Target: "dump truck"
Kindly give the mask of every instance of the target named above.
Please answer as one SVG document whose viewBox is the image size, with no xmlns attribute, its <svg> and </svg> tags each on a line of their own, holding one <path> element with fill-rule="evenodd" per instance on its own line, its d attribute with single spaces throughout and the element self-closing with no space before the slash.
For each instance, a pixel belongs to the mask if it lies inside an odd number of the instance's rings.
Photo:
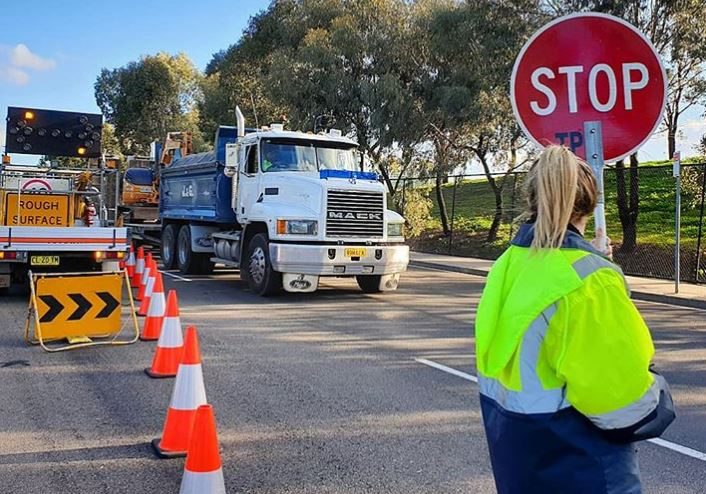
<svg viewBox="0 0 706 494">
<path fill-rule="evenodd" d="M 254 293 L 265 296 L 284 290 L 290 292 L 314 292 L 317 288 L 321 277 L 354 277 L 361 289 L 368 293 L 395 290 L 409 262 L 409 249 L 403 238 L 404 217 L 386 207 L 386 190 L 375 173 L 362 171 L 356 143 L 335 130 L 317 134 L 285 130 L 281 124 L 246 132 L 244 117 L 237 109 L 237 127 L 221 126 L 216 133 L 213 151 L 175 158 L 169 167 L 161 170 L 160 198 L 161 258 L 166 269 L 178 268 L 182 274 L 209 274 L 216 263 L 239 269 L 240 274 Z"/>
<path fill-rule="evenodd" d="M 101 179 L 96 187 L 92 176 L 101 170 L 55 168 L 51 166 L 33 166 L 14 164 L 10 154 L 4 154 L 0 171 L 0 289 L 5 292 L 13 283 L 26 283 L 28 271 L 41 272 L 63 271 L 112 270 L 117 262 L 125 256 L 129 246 L 128 229 L 109 225 L 101 198 L 108 192 L 100 190 Z M 10 107 L 8 110 L 6 144 L 7 153 L 33 153 L 98 159 L 100 155 L 100 128 L 103 117 L 99 115 L 26 108 Z"/>
</svg>

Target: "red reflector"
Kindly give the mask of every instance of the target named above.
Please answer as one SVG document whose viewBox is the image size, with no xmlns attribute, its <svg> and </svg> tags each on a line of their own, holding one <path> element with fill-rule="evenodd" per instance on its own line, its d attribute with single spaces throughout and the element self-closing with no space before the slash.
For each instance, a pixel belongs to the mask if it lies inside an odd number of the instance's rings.
<svg viewBox="0 0 706 494">
<path fill-rule="evenodd" d="M 14 260 L 17 259 L 17 252 L 0 252 L 0 259 L 10 260 Z"/>
<path fill-rule="evenodd" d="M 104 257 L 107 259 L 117 259 L 121 257 L 119 252 L 107 251 L 109 252 L 105 252 Z"/>
</svg>

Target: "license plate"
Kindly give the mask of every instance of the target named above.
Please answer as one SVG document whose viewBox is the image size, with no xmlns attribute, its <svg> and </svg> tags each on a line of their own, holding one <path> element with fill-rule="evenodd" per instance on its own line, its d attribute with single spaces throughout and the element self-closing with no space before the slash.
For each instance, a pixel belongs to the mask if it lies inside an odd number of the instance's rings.
<svg viewBox="0 0 706 494">
<path fill-rule="evenodd" d="M 30 261 L 31 265 L 36 266 L 59 266 L 60 262 L 59 256 L 32 256 Z"/>
<path fill-rule="evenodd" d="M 363 248 L 346 248 L 344 251 L 344 256 L 347 257 L 362 257 L 366 256 L 367 252 L 367 249 Z"/>
</svg>

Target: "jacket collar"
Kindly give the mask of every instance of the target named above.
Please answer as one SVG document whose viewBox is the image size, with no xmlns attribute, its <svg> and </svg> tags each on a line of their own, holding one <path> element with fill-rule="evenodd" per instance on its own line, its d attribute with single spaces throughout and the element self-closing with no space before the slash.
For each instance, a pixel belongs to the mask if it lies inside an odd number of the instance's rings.
<svg viewBox="0 0 706 494">
<path fill-rule="evenodd" d="M 604 257 L 602 254 L 583 238 L 581 234 L 570 224 L 561 247 L 563 249 L 576 249 L 586 251 Z M 534 237 L 535 227 L 534 223 L 523 223 L 519 228 L 517 233 L 511 244 L 519 247 L 528 248 L 530 247 Z"/>
</svg>

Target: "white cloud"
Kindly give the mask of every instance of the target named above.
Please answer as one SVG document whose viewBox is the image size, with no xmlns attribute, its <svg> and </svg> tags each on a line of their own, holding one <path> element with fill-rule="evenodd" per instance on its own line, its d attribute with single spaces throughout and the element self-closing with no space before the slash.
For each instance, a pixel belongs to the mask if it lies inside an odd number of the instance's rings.
<svg viewBox="0 0 706 494">
<path fill-rule="evenodd" d="M 28 73 L 23 70 L 19 69 L 15 67 L 0 67 L 0 79 L 4 80 L 15 85 L 22 86 L 26 85 L 29 81 L 30 78 Z"/>
<path fill-rule="evenodd" d="M 0 81 L 19 86 L 24 86 L 30 82 L 30 75 L 32 71 L 46 71 L 54 69 L 57 64 L 55 60 L 49 58 L 45 58 L 34 53 L 25 45 L 20 43 L 14 46 L 6 46 L 0 45 Z"/>
<path fill-rule="evenodd" d="M 53 59 L 45 58 L 31 52 L 27 46 L 23 44 L 19 44 L 11 49 L 11 62 L 14 67 L 31 69 L 41 71 L 50 70 L 56 67 L 56 63 Z"/>
</svg>

